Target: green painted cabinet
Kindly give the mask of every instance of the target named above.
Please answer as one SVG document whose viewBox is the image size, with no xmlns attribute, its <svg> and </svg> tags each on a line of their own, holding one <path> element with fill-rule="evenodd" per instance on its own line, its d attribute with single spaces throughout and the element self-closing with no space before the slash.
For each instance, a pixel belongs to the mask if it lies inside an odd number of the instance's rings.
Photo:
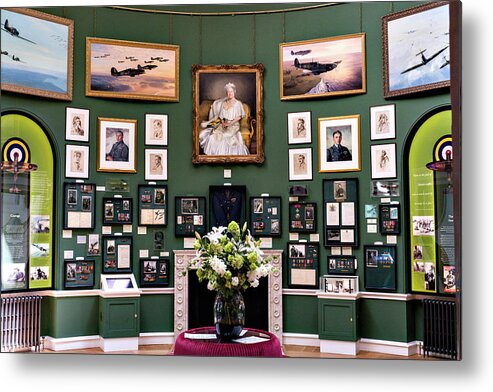
<svg viewBox="0 0 493 392">
<path fill-rule="evenodd" d="M 139 336 L 140 328 L 140 297 L 106 298 L 100 297 L 99 316 L 99 333 L 101 337 L 106 338 L 137 337 Z"/>
<path fill-rule="evenodd" d="M 318 327 L 319 339 L 324 340 L 357 341 L 359 338 L 358 313 L 358 301 L 354 300 L 324 299 L 319 298 L 318 303 Z"/>
</svg>

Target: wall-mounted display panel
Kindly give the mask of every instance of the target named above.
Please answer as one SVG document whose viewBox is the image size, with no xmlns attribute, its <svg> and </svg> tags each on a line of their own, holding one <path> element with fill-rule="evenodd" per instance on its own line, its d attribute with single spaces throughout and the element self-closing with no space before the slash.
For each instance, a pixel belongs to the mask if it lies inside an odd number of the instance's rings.
<svg viewBox="0 0 493 392">
<path fill-rule="evenodd" d="M 103 236 L 103 273 L 123 273 L 132 271 L 132 236 Z"/>
<path fill-rule="evenodd" d="M 103 225 L 123 225 L 132 224 L 133 218 L 132 219 L 133 212 L 132 205 L 133 207 L 133 202 L 132 198 L 126 198 L 114 197 L 112 198 L 103 198 Z"/>
<path fill-rule="evenodd" d="M 166 287 L 169 285 L 170 277 L 170 272 L 169 259 L 165 258 L 146 258 L 140 260 L 140 287 Z"/>
<path fill-rule="evenodd" d="M 175 236 L 180 237 L 194 237 L 196 232 L 202 236 L 206 234 L 207 223 L 206 216 L 206 197 L 184 196 L 175 197 L 175 215 L 176 219 L 175 226 Z"/>
<path fill-rule="evenodd" d="M 168 192 L 167 185 L 139 185 L 138 190 L 139 221 L 139 225 L 144 226 L 167 226 L 168 201 Z"/>
<path fill-rule="evenodd" d="M 364 264 L 365 288 L 370 291 L 395 291 L 397 288 L 397 269 L 396 246 L 392 245 L 366 245 L 364 248 Z"/>
<path fill-rule="evenodd" d="M 318 288 L 319 282 L 319 244 L 314 242 L 287 242 L 287 249 L 288 285 L 289 287 L 310 288 Z"/>
<path fill-rule="evenodd" d="M 96 199 L 95 197 L 96 185 L 87 183 L 65 183 L 64 184 L 64 214 L 63 229 L 94 229 L 95 221 L 95 211 Z"/>
<path fill-rule="evenodd" d="M 64 265 L 64 289 L 90 289 L 94 288 L 95 280 L 95 260 L 85 260 L 65 260 Z"/>
<path fill-rule="evenodd" d="M 316 203 L 308 202 L 289 202 L 289 232 L 307 233 L 311 233 L 316 232 L 317 228 L 317 207 Z"/>
<path fill-rule="evenodd" d="M 271 237 L 281 236 L 282 223 L 281 216 L 281 197 L 267 196 L 260 196 L 256 197 L 250 197 L 250 228 L 252 235 L 257 236 L 273 236 Z"/>
</svg>

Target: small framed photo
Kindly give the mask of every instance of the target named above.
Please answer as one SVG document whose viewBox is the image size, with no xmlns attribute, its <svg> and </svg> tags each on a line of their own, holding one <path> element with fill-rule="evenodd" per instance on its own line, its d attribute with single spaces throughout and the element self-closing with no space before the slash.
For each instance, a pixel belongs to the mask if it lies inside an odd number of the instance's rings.
<svg viewBox="0 0 493 392">
<path fill-rule="evenodd" d="M 167 149 L 145 149 L 145 180 L 167 180 Z"/>
<path fill-rule="evenodd" d="M 91 256 L 99 256 L 100 254 L 100 238 L 99 234 L 90 234 L 88 235 L 87 246 L 88 244 L 87 254 Z"/>
<path fill-rule="evenodd" d="M 288 144 L 300 144 L 311 143 L 311 112 L 302 112 L 288 113 Z"/>
<path fill-rule="evenodd" d="M 321 279 L 321 288 L 323 292 L 335 294 L 353 294 L 359 291 L 358 276 L 338 276 L 324 275 Z"/>
<path fill-rule="evenodd" d="M 391 105 L 375 106 L 370 108 L 370 120 L 371 140 L 395 139 L 396 135 L 395 108 L 395 104 L 389 104 Z"/>
<path fill-rule="evenodd" d="M 89 129 L 90 111 L 86 109 L 67 107 L 66 110 L 66 126 L 65 139 L 74 141 L 89 142 Z"/>
<path fill-rule="evenodd" d="M 300 149 L 289 149 L 289 181 L 304 180 L 312 180 L 313 176 L 312 171 L 312 148 L 304 148 Z"/>
<path fill-rule="evenodd" d="M 371 159 L 372 179 L 389 178 L 397 178 L 396 165 L 396 144 L 383 144 L 379 145 L 371 145 Z"/>
<path fill-rule="evenodd" d="M 102 118 L 98 117 L 98 124 L 97 162 L 97 171 L 104 172 L 119 172 L 136 173 L 136 151 L 137 129 L 137 120 Z"/>
<path fill-rule="evenodd" d="M 361 171 L 360 148 L 360 115 L 352 115 L 346 116 L 326 118 L 319 118 L 319 172 L 336 172 Z"/>
<path fill-rule="evenodd" d="M 157 145 L 166 146 L 168 143 L 168 115 L 164 114 L 145 114 L 145 145 Z"/>
<path fill-rule="evenodd" d="M 400 186 L 398 180 L 378 180 L 376 181 L 371 181 L 371 197 L 396 197 L 400 196 Z"/>
<path fill-rule="evenodd" d="M 89 178 L 89 146 L 70 145 L 66 145 L 66 150 L 65 177 L 70 178 Z"/>
</svg>

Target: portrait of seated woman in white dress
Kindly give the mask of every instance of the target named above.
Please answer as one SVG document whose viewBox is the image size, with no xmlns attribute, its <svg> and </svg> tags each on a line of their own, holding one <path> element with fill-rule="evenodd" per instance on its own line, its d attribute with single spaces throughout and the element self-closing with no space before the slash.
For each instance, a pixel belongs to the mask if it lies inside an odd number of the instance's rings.
<svg viewBox="0 0 493 392">
<path fill-rule="evenodd" d="M 203 149 L 204 154 L 209 155 L 248 155 L 249 151 L 245 144 L 240 131 L 240 121 L 245 115 L 242 102 L 235 98 L 236 90 L 236 86 L 231 83 L 227 83 L 224 88 L 227 96 L 216 100 L 212 104 L 209 113 L 209 120 L 201 123 L 201 130 L 199 136 L 200 147 Z"/>
</svg>

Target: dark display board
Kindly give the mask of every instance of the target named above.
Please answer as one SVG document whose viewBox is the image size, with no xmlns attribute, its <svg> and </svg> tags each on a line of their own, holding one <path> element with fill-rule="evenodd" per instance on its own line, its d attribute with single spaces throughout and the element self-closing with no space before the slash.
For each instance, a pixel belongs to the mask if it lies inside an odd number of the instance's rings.
<svg viewBox="0 0 493 392">
<path fill-rule="evenodd" d="M 289 228 L 290 232 L 311 233 L 316 232 L 317 212 L 316 203 L 310 202 L 289 202 Z"/>
<path fill-rule="evenodd" d="M 115 197 L 113 198 L 103 198 L 103 225 L 115 225 L 132 224 L 132 198 L 119 198 Z"/>
<path fill-rule="evenodd" d="M 170 266 L 169 259 L 165 258 L 146 258 L 140 260 L 140 287 L 166 287 L 169 285 L 170 275 Z"/>
<path fill-rule="evenodd" d="M 379 216 L 380 234 L 400 234 L 400 205 L 396 204 L 380 204 L 379 207 Z"/>
<path fill-rule="evenodd" d="M 323 187 L 324 213 L 324 244 L 326 247 L 337 246 L 358 246 L 358 179 L 342 179 L 340 180 L 323 180 Z"/>
<path fill-rule="evenodd" d="M 95 204 L 96 206 L 95 192 L 96 184 L 78 183 L 64 183 L 64 218 L 63 229 L 94 229 L 95 215 Z"/>
<path fill-rule="evenodd" d="M 139 185 L 138 190 L 139 221 L 139 225 L 144 226 L 167 226 L 168 201 L 168 191 L 166 185 Z"/>
<path fill-rule="evenodd" d="M 282 221 L 281 218 L 281 197 L 268 196 L 262 197 L 262 196 L 250 198 L 250 229 L 252 234 L 256 236 L 281 236 Z"/>
<path fill-rule="evenodd" d="M 64 267 L 64 289 L 80 289 L 85 288 L 90 289 L 94 288 L 95 278 L 95 260 L 65 260 Z"/>
<path fill-rule="evenodd" d="M 319 284 L 319 244 L 315 242 L 288 242 L 287 245 L 288 287 L 312 288 L 317 288 Z"/>
<path fill-rule="evenodd" d="M 132 236 L 103 236 L 103 273 L 128 273 L 132 272 Z"/>
<path fill-rule="evenodd" d="M 194 237 L 196 232 L 202 235 L 206 234 L 206 229 L 207 225 L 206 220 L 206 197 L 183 196 L 179 196 L 175 198 L 175 215 L 176 219 L 175 224 L 175 236 L 180 237 Z"/>
<path fill-rule="evenodd" d="M 246 186 L 227 186 L 210 186 L 209 191 L 210 195 L 209 199 L 210 209 L 210 229 L 213 227 L 227 226 L 232 221 L 237 222 L 241 227 L 246 220 Z"/>
<path fill-rule="evenodd" d="M 365 287 L 367 290 L 380 291 L 396 291 L 396 270 L 397 266 L 396 251 L 396 246 L 390 245 L 368 245 L 364 247 L 365 267 Z"/>
<path fill-rule="evenodd" d="M 328 274 L 336 275 L 337 274 L 346 275 L 350 275 L 355 273 L 356 269 L 356 264 L 355 260 L 356 260 L 354 256 L 327 256 L 328 269 Z"/>
</svg>

